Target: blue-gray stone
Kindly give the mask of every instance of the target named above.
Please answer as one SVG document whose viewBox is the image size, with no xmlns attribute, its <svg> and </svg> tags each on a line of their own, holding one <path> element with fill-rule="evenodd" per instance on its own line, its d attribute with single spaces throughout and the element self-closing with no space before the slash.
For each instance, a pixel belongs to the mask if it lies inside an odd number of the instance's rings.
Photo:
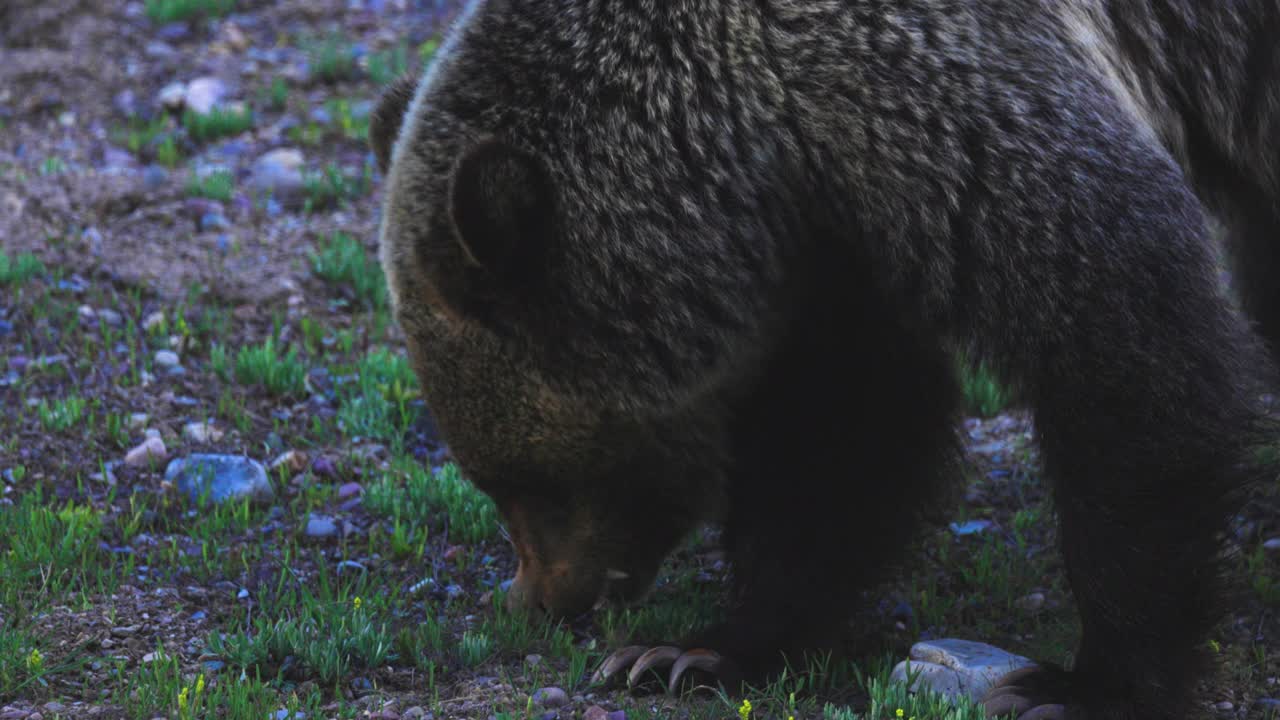
<svg viewBox="0 0 1280 720">
<path fill-rule="evenodd" d="M 981 533 L 991 528 L 993 524 L 991 521 L 983 520 L 972 520 L 962 523 L 951 523 L 950 528 L 957 535 L 963 536 Z"/>
<path fill-rule="evenodd" d="M 206 493 L 211 501 L 217 503 L 248 497 L 258 501 L 265 501 L 275 496 L 263 464 L 246 457 L 214 454 L 193 454 L 186 457 L 173 460 L 165 470 L 165 479 L 194 500 Z"/>
<path fill-rule="evenodd" d="M 913 692 L 926 688 L 953 699 L 962 696 L 977 700 L 986 694 L 996 681 L 1012 671 L 1031 665 L 1031 660 L 983 643 L 957 639 L 940 639 L 927 642 L 918 642 L 910 649 L 909 660 L 898 664 L 891 674 L 891 680 L 905 683 L 910 675 L 916 678 L 911 688 Z"/>
<path fill-rule="evenodd" d="M 230 221 L 223 215 L 219 213 L 205 213 L 200 220 L 200 226 L 203 231 L 221 231 L 229 229 L 231 225 Z"/>
<path fill-rule="evenodd" d="M 315 538 L 328 538 L 337 535 L 338 531 L 338 527 L 335 521 L 330 516 L 315 513 L 311 513 L 308 519 L 305 532 L 308 537 Z"/>
</svg>

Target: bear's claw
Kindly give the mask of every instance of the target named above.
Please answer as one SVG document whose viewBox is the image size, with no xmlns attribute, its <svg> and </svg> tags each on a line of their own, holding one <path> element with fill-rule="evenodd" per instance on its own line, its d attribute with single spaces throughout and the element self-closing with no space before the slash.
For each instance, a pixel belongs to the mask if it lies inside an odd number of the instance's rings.
<svg viewBox="0 0 1280 720">
<path fill-rule="evenodd" d="M 627 646 L 609 655 L 592 676 L 593 683 L 605 683 L 628 667 L 627 682 L 629 689 L 634 689 L 649 671 L 670 667 L 666 685 L 667 693 L 675 693 L 684 674 L 691 669 L 699 670 L 718 675 L 727 669 L 727 664 L 719 653 L 708 649 L 697 648 L 686 651 L 674 646 L 661 645 L 652 647 L 642 646 Z"/>
<path fill-rule="evenodd" d="M 1037 680 L 1042 680 L 1045 674 L 1041 668 L 1033 666 L 1012 672 L 1000 679 L 983 698 L 982 705 L 987 717 L 1006 717 L 1012 714 L 1019 720 L 1066 720 L 1066 706 L 1046 700 L 1043 691 L 1037 691 L 1026 685 L 1035 685 Z"/>
</svg>

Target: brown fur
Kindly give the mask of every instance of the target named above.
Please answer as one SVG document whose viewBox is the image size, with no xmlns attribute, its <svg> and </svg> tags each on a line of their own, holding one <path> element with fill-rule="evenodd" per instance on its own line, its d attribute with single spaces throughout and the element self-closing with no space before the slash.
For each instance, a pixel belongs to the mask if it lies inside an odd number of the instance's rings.
<svg viewBox="0 0 1280 720">
<path fill-rule="evenodd" d="M 1024 687 L 1031 702 L 1066 702 L 1071 718 L 1181 718 L 1193 708 L 1190 690 L 1206 668 L 1202 644 L 1217 615 L 1219 537 L 1249 473 L 1239 463 L 1260 426 L 1252 396 L 1269 363 L 1217 281 L 1205 208 L 1224 219 L 1237 254 L 1245 302 L 1269 339 L 1280 338 L 1277 244 L 1280 212 L 1280 0 L 676 0 L 665 2 L 491 0 L 471 3 L 422 83 L 389 91 L 370 128 L 373 145 L 388 174 L 380 253 L 428 401 L 464 470 L 511 521 L 522 566 L 512 598 L 559 615 L 585 611 L 603 590 L 633 599 L 646 588 L 663 556 L 700 520 L 722 516 L 736 574 L 728 623 L 689 640 L 725 652 L 753 679 L 778 669 L 780 656 L 825 646 L 858 589 L 875 579 L 910 535 L 915 517 L 955 459 L 952 349 L 962 347 L 994 364 L 1034 407 L 1047 472 L 1054 484 L 1068 570 L 1085 630 L 1072 672 L 1047 669 Z M 610 585 L 608 569 L 631 574 Z"/>
</svg>

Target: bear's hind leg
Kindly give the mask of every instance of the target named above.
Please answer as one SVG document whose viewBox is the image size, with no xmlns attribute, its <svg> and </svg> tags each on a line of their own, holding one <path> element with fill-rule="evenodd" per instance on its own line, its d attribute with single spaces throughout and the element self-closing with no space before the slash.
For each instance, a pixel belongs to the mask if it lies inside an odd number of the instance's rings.
<svg viewBox="0 0 1280 720">
<path fill-rule="evenodd" d="M 1084 629 L 1071 672 L 1048 668 L 1014 675 L 986 699 L 989 715 L 1018 711 L 1025 718 L 1065 718 L 1097 720 L 1172 720 L 1190 715 L 1194 688 L 1208 670 L 1205 645 L 1222 609 L 1221 543 L 1235 503 L 1248 483 L 1247 448 L 1259 431 L 1254 376 L 1267 365 L 1258 343 L 1216 288 L 1207 246 L 1184 235 L 1162 248 L 1143 248 L 1159 276 L 1137 284 L 1118 267 L 1096 275 L 1091 295 L 1077 297 L 1068 317 L 1089 319 L 1066 325 L 1039 363 L 1030 383 L 1045 471 L 1053 484 L 1068 577 Z"/>
</svg>

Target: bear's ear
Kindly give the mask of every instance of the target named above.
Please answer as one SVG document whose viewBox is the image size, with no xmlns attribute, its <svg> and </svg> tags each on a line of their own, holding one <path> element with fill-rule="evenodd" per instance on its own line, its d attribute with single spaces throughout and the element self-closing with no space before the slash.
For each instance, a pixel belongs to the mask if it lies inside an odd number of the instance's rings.
<svg viewBox="0 0 1280 720">
<path fill-rule="evenodd" d="M 454 229 L 469 261 L 504 285 L 535 274 L 539 259 L 544 256 L 553 237 L 555 212 L 553 180 L 545 164 L 537 157 L 500 141 L 489 140 L 482 142 L 465 152 L 456 165 L 450 185 L 450 207 Z"/>
<path fill-rule="evenodd" d="M 369 131 L 369 140 L 381 172 L 385 174 L 389 168 L 392 149 L 400 130 L 405 115 L 414 95 L 417 84 L 417 78 L 412 76 L 403 76 L 383 91 L 370 118 Z"/>
</svg>

